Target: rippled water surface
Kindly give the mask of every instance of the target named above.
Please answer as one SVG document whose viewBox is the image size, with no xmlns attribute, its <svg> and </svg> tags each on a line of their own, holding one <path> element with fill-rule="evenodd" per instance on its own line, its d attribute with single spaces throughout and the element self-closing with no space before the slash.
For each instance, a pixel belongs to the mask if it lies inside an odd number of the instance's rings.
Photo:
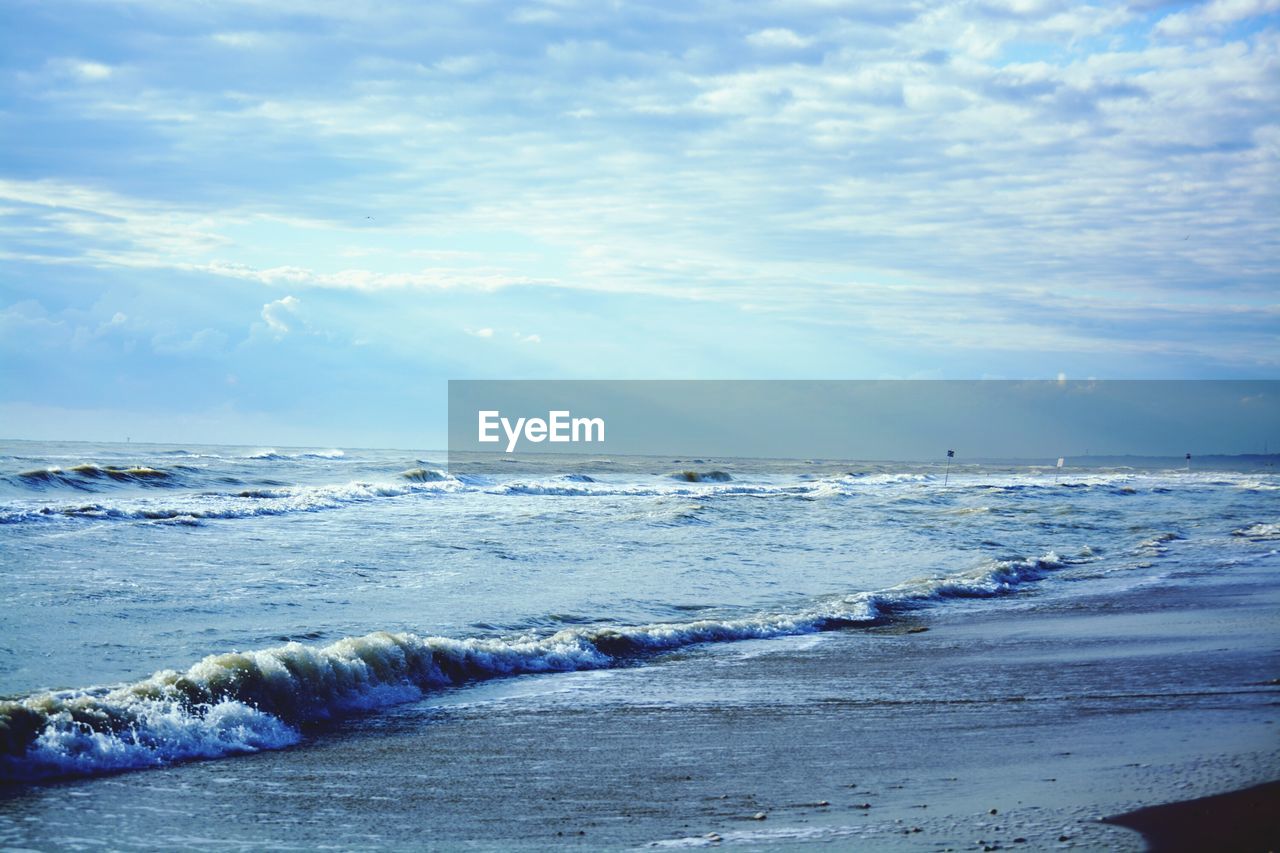
<svg viewBox="0 0 1280 853">
<path fill-rule="evenodd" d="M 513 673 L 611 668 L 686 645 L 875 625 L 967 601 L 1008 607 L 1027 596 L 1069 596 L 1276 558 L 1280 478 L 1267 466 L 1222 470 L 1121 466 L 1065 469 L 1020 465 L 914 464 L 658 458 L 577 459 L 545 457 L 449 474 L 442 452 L 18 443 L 0 446 L 0 689 L 5 730 L 1 771 L 11 777 L 94 772 L 289 745 L 307 722 L 397 704 L 446 685 Z"/>
</svg>

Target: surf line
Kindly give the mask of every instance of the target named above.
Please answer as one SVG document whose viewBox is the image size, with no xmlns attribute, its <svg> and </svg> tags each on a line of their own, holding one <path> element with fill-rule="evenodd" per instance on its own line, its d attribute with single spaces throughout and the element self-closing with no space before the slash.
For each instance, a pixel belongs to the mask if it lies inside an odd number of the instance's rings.
<svg viewBox="0 0 1280 853">
<path fill-rule="evenodd" d="M 597 417 L 588 418 L 574 417 L 569 410 L 550 410 L 546 419 L 538 417 L 516 419 L 514 424 L 497 410 L 479 410 L 478 415 L 478 441 L 482 443 L 497 443 L 503 439 L 498 433 L 500 428 L 507 440 L 505 452 L 512 453 L 521 437 L 532 444 L 547 441 L 555 443 L 603 442 L 605 438 L 605 423 L 603 418 Z"/>
</svg>

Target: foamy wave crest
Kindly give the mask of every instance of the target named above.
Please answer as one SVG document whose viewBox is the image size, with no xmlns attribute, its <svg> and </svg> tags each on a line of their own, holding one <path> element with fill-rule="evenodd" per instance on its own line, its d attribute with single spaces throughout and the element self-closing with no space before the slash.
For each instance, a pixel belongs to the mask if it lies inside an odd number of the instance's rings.
<svg viewBox="0 0 1280 853">
<path fill-rule="evenodd" d="M 43 717 L 34 712 L 43 725 L 23 758 L 0 757 L 0 776 L 24 779 L 66 775 L 87 775 L 141 768 L 194 759 L 213 758 L 292 746 L 302 738 L 300 732 L 280 719 L 239 702 L 229 701 L 193 708 L 175 702 L 151 701 L 108 709 L 90 708 L 83 702 L 74 707 L 60 707 Z M 0 706 L 0 742 L 21 733 L 21 727 L 27 719 L 26 709 L 16 710 Z M 87 714 L 101 721 L 128 719 L 127 726 L 97 726 L 83 719 Z"/>
<path fill-rule="evenodd" d="M 390 483 L 351 483 L 340 485 L 283 487 L 245 490 L 234 494 L 196 494 L 177 497 L 162 503 L 152 500 L 38 507 L 7 507 L 0 510 L 0 523 L 19 523 L 54 518 L 74 518 L 159 521 L 249 518 L 326 510 L 381 498 L 391 498 L 417 493 L 441 492 L 461 487 L 457 480 L 445 477 L 437 481 Z"/>
<path fill-rule="evenodd" d="M 1233 535 L 1255 539 L 1263 539 L 1267 540 L 1276 539 L 1280 539 L 1280 523 L 1256 523 L 1248 527 L 1239 529 L 1233 531 Z"/>
<path fill-rule="evenodd" d="M 1174 541 L 1183 540 L 1185 537 L 1179 533 L 1171 531 L 1163 531 L 1140 543 L 1136 549 L 1138 553 L 1148 555 L 1163 555 L 1167 550 L 1167 544 Z"/>
<path fill-rule="evenodd" d="M 924 483 L 931 482 L 938 479 L 932 475 L 924 473 L 849 473 L 838 479 L 851 484 L 866 485 L 890 485 Z"/>
<path fill-rule="evenodd" d="M 725 484 L 716 482 L 679 485 L 614 484 L 597 481 L 566 477 L 555 480 L 545 481 L 513 481 L 482 488 L 487 494 L 537 496 L 650 497 L 687 496 L 691 497 L 801 495 L 819 494 L 822 487 L 811 485 L 792 485 L 788 486 L 768 485 Z"/>
<path fill-rule="evenodd" d="M 280 452 L 273 448 L 268 448 L 248 454 L 243 458 L 258 460 L 312 459 L 337 459 L 346 457 L 345 451 L 338 449 L 331 449 L 285 453 Z"/>
<path fill-rule="evenodd" d="M 380 632 L 316 648 L 293 643 L 273 649 L 209 656 L 185 672 L 164 670 L 141 682 L 104 691 L 56 692 L 0 703 L 0 776 L 16 779 L 103 772 L 291 745 L 301 738 L 298 725 L 418 699 L 429 688 L 503 675 L 608 666 L 609 658 L 577 637 L 557 635 L 540 641 L 456 640 Z"/>
<path fill-rule="evenodd" d="M 914 580 L 885 590 L 824 598 L 794 612 L 766 612 L 740 617 L 617 627 L 574 627 L 546 636 L 456 639 L 381 632 L 316 647 L 293 643 L 270 649 L 209 656 L 184 672 L 165 670 L 139 682 L 110 689 L 52 692 L 0 703 L 0 777 L 24 780 L 71 774 L 90 774 L 290 746 L 301 739 L 300 725 L 419 699 L 432 689 L 503 676 L 607 668 L 642 660 L 645 656 L 702 643 L 778 637 L 888 621 L 897 613 L 949 598 L 1001 595 L 1065 563 L 1051 552 L 1037 559 L 996 561 L 959 574 Z"/>
</svg>

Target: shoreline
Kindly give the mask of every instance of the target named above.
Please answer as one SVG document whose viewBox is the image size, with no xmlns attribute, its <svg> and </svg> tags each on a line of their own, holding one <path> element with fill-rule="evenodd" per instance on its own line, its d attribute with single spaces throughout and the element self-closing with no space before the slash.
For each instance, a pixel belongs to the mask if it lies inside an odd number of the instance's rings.
<svg viewBox="0 0 1280 853">
<path fill-rule="evenodd" d="M 869 844 L 888 850 L 1099 848 L 1140 851 L 1143 838 L 1110 816 L 1280 779 L 1275 740 L 1280 652 L 1268 627 L 1280 621 L 1280 591 L 1261 566 L 1194 584 L 1184 581 L 1076 597 L 1042 598 L 1032 594 L 921 611 L 912 631 L 855 630 L 683 648 L 642 667 L 514 677 L 445 691 L 421 702 L 313 730 L 302 745 L 281 751 L 31 787 L 0 798 L 0 845 L 63 846 L 74 838 L 110 838 L 116 847 L 354 847 L 507 850 L 731 846 L 752 849 L 802 843 Z M 173 817 L 181 815 L 217 815 L 202 831 Z"/>
</svg>

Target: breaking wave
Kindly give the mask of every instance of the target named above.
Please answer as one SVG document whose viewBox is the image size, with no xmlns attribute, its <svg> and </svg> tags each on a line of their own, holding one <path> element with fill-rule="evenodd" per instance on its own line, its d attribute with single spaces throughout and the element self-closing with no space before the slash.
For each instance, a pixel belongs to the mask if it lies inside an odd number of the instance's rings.
<svg viewBox="0 0 1280 853">
<path fill-rule="evenodd" d="M 674 472 L 668 475 L 671 479 L 687 482 L 729 482 L 734 478 L 728 473 L 723 471 L 717 470 L 702 472 L 694 470 L 683 470 Z"/>
<path fill-rule="evenodd" d="M 1265 540 L 1280 539 L 1280 523 L 1256 523 L 1248 527 L 1239 529 L 1233 531 L 1233 535 L 1243 537 L 1260 540 Z"/>
<path fill-rule="evenodd" d="M 123 483 L 156 486 L 172 486 L 178 478 L 174 470 L 161 469 L 143 465 L 130 467 L 106 466 L 89 463 L 84 463 L 67 468 L 54 467 L 24 471 L 10 478 L 28 487 L 64 486 L 84 490 L 92 490 L 96 483 Z"/>
<path fill-rule="evenodd" d="M 417 699 L 434 689 L 503 676 L 606 668 L 642 662 L 654 654 L 702 643 L 777 637 L 887 622 L 897 614 L 946 599 L 1004 595 L 1068 562 L 1049 552 L 1038 558 L 994 561 L 966 572 L 910 581 L 884 590 L 823 598 L 793 612 L 764 612 L 742 616 L 632 626 L 567 628 L 548 635 L 460 639 L 385 632 L 347 638 L 321 648 L 295 643 L 268 649 L 209 656 L 185 671 L 163 670 L 142 681 L 113 688 L 47 692 L 0 703 L 0 779 L 19 780 L 100 773 L 291 746 L 302 739 L 301 726 Z"/>
<path fill-rule="evenodd" d="M 232 494 L 191 494 L 162 503 L 141 500 L 132 502 L 106 503 L 101 502 L 32 508 L 7 508 L 0 510 L 0 523 L 16 523 L 53 518 L 73 518 L 162 521 L 169 520 L 237 519 L 325 510 L 381 498 L 397 497 L 415 493 L 444 491 L 459 486 L 456 480 L 443 478 L 424 482 L 390 483 L 352 483 L 336 485 L 248 489 Z"/>
<path fill-rule="evenodd" d="M 723 485 L 715 483 L 682 486 L 676 485 L 653 486 L 636 484 L 631 485 L 603 483 L 595 480 L 578 479 L 570 476 L 555 481 L 512 481 L 483 489 L 490 494 L 566 496 L 624 497 L 733 496 L 807 495 L 821 493 L 821 487 L 810 485 L 777 486 L 771 485 Z"/>
<path fill-rule="evenodd" d="M 245 459 L 262 460 L 313 459 L 340 459 L 346 456 L 345 451 L 338 449 L 333 449 L 295 452 L 291 453 L 282 453 L 273 448 L 269 448 L 246 455 Z"/>
<path fill-rule="evenodd" d="M 416 467 L 402 472 L 400 476 L 405 479 L 416 482 L 439 482 L 449 479 L 448 475 L 443 472 L 438 470 Z"/>
</svg>

